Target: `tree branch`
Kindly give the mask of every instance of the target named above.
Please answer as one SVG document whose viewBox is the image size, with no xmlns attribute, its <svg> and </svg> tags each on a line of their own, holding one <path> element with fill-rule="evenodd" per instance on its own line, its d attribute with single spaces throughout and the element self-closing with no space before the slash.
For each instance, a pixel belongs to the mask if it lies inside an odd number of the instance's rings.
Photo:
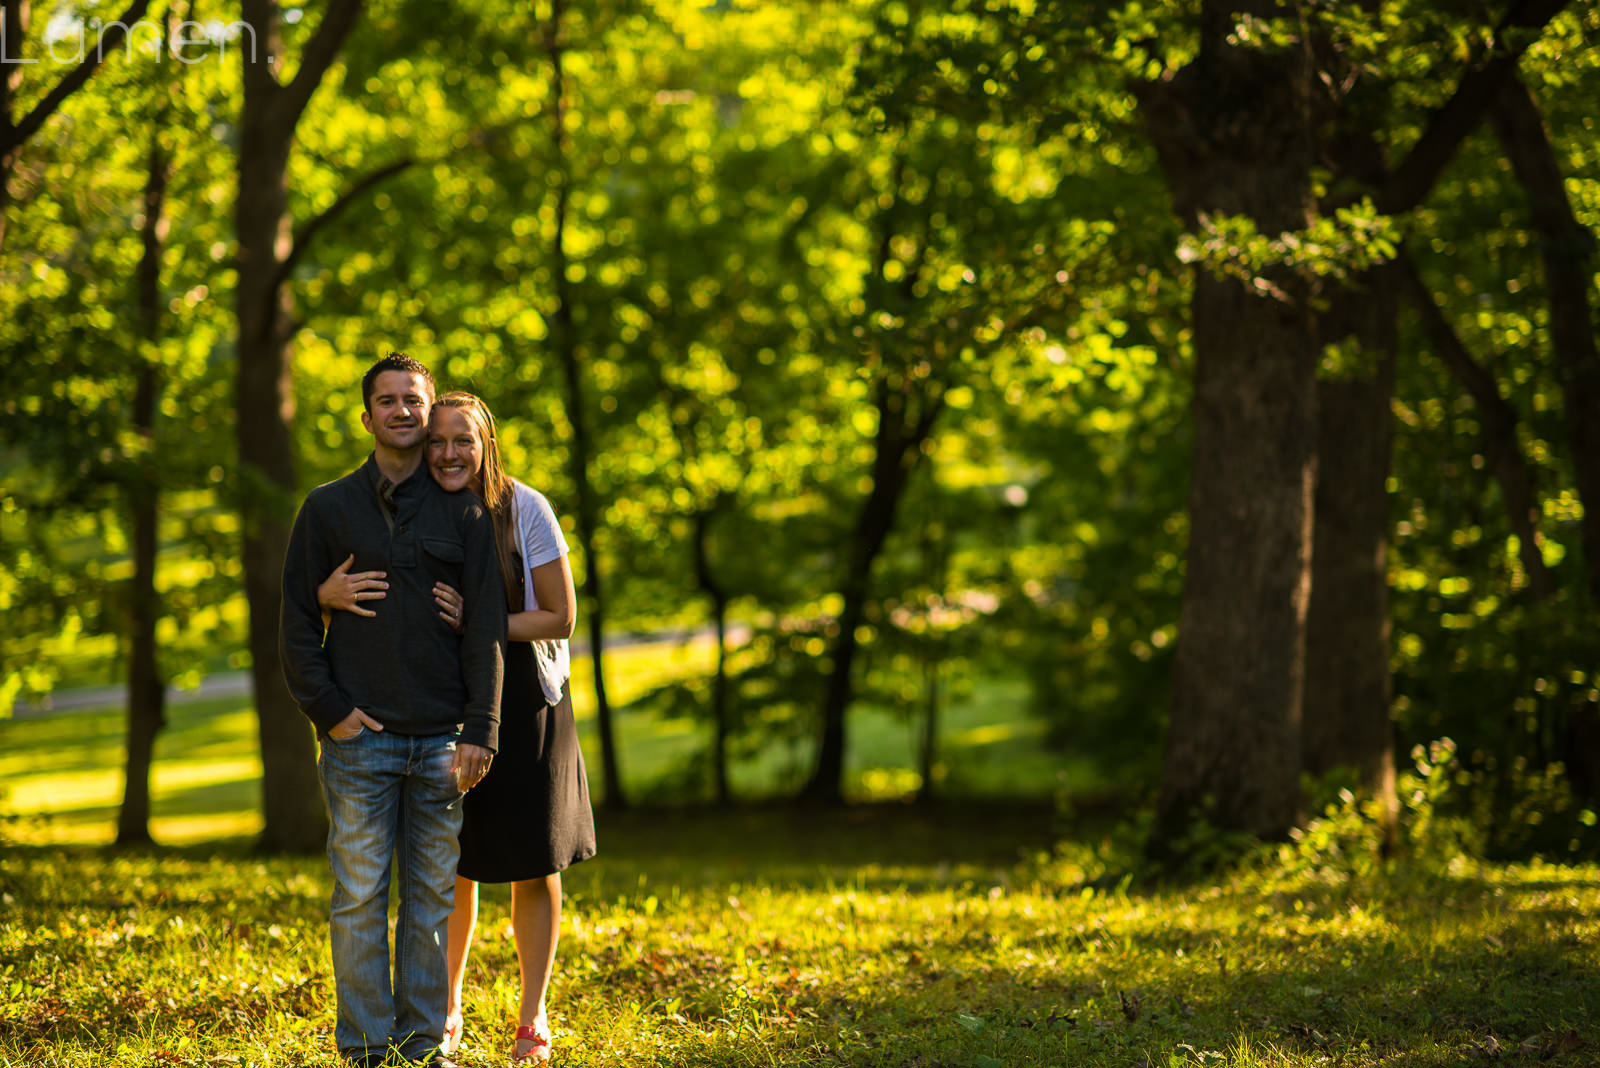
<svg viewBox="0 0 1600 1068">
<path fill-rule="evenodd" d="M 406 157 L 366 174 L 339 196 L 331 206 L 304 224 L 294 236 L 291 249 L 278 268 L 276 283 L 283 284 L 317 235 L 339 217 L 357 200 L 381 182 L 409 168 L 417 161 L 413 158 Z"/>
<path fill-rule="evenodd" d="M 358 19 L 362 8 L 362 0 L 330 0 L 322 21 L 313 37 L 302 50 L 299 67 L 294 77 L 284 89 L 280 104 L 292 118 L 290 124 L 296 122 L 335 59 Z"/>
<path fill-rule="evenodd" d="M 63 102 L 84 85 L 100 64 L 105 51 L 117 49 L 126 33 L 129 25 L 140 20 L 149 6 L 150 0 L 134 0 L 115 22 L 106 24 L 109 28 L 97 41 L 95 49 L 59 81 L 55 87 L 16 125 L 8 127 L 0 125 L 0 157 L 6 156 L 28 141 L 59 108 Z"/>
<path fill-rule="evenodd" d="M 1464 139 L 1478 126 L 1508 79 L 1512 77 L 1521 58 L 1550 20 L 1564 8 L 1568 0 L 1516 0 L 1494 33 L 1494 41 L 1489 57 L 1479 66 L 1465 73 L 1451 98 L 1431 116 L 1422 135 L 1405 160 L 1391 171 L 1376 201 L 1380 211 L 1386 214 L 1404 213 L 1419 205 L 1426 197 Z"/>
<path fill-rule="evenodd" d="M 1529 595 L 1540 600 L 1555 590 L 1555 583 L 1536 541 L 1535 519 L 1539 510 L 1532 482 L 1515 435 L 1519 415 L 1501 395 L 1492 374 L 1472 357 L 1408 255 L 1402 250 L 1395 259 L 1396 271 L 1406 295 L 1418 313 L 1436 354 L 1472 397 L 1479 414 L 1479 427 L 1485 456 L 1492 473 L 1498 483 L 1510 522 L 1519 542 L 1519 555 L 1527 577 Z"/>
<path fill-rule="evenodd" d="M 1585 511 L 1581 527 L 1591 598 L 1600 607 L 1600 365 L 1591 313 L 1595 236 L 1575 215 L 1565 185 L 1565 178 L 1537 103 L 1521 80 L 1512 77 L 1498 95 L 1490 118 L 1497 137 L 1526 193 L 1533 226 L 1538 233 L 1548 307 L 1550 342 L 1559 368 L 1564 412 L 1576 486 Z"/>
</svg>

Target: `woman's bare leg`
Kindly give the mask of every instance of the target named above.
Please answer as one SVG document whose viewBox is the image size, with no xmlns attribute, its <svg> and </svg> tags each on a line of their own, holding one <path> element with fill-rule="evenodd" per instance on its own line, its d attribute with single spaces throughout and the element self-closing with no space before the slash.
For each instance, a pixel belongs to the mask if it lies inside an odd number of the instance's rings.
<svg viewBox="0 0 1600 1068">
<path fill-rule="evenodd" d="M 465 965 L 474 933 L 478 906 L 478 883 L 458 875 L 455 882 L 454 906 L 448 922 L 447 961 L 448 970 L 447 1033 L 450 1029 L 450 1022 L 461 1017 Z M 446 1035 L 446 1052 L 452 1052 L 460 1038 L 459 1029 L 454 1036 Z"/>
<path fill-rule="evenodd" d="M 540 1035 L 546 1036 L 550 1033 L 546 1015 L 545 996 L 553 966 L 559 933 L 562 896 L 560 873 L 545 877 L 515 882 L 512 891 L 512 920 L 521 976 L 521 1003 L 519 1011 L 519 1025 L 534 1026 Z M 525 1040 L 517 1043 L 516 1053 L 526 1053 L 531 1045 Z"/>
</svg>

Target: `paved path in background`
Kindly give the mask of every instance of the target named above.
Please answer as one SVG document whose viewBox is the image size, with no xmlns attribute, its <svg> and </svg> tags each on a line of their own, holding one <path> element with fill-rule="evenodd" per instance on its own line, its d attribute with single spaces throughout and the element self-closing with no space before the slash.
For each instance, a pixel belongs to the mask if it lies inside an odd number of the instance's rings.
<svg viewBox="0 0 1600 1068">
<path fill-rule="evenodd" d="M 17 702 L 11 714 L 16 719 L 39 718 L 78 712 L 99 711 L 126 704 L 127 692 L 125 684 L 58 690 L 40 702 Z M 226 697 L 248 696 L 251 692 L 250 674 L 247 670 L 214 674 L 204 677 L 195 689 L 168 688 L 166 701 L 175 704 Z M 682 643 L 698 637 L 710 636 L 715 632 L 710 627 L 702 629 L 616 635 L 606 638 L 607 649 L 650 643 Z M 573 639 L 569 645 L 573 657 L 588 655 L 588 639 Z M 736 625 L 729 628 L 729 640 L 738 644 L 748 636 L 749 628 Z"/>
</svg>

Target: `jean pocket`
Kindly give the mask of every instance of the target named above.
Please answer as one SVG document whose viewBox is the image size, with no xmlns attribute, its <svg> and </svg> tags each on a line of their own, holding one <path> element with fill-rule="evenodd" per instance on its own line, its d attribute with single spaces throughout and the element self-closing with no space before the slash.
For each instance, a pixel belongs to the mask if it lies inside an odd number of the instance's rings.
<svg viewBox="0 0 1600 1068">
<path fill-rule="evenodd" d="M 358 724 L 358 728 L 356 733 L 345 738 L 339 738 L 329 733 L 325 735 L 329 741 L 336 745 L 342 746 L 347 745 L 358 740 L 364 735 L 368 733 L 368 729 L 362 724 Z"/>
</svg>

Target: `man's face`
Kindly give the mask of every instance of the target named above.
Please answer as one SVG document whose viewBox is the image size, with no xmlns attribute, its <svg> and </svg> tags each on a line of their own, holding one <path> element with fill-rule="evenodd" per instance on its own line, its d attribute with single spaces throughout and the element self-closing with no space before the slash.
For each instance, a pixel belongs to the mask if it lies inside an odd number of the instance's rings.
<svg viewBox="0 0 1600 1068">
<path fill-rule="evenodd" d="M 415 373 L 390 370 L 380 373 L 375 380 L 369 408 L 362 416 L 363 425 L 372 433 L 378 444 L 397 451 L 408 451 L 421 445 L 426 439 L 430 409 L 433 397 L 426 379 Z"/>
</svg>

